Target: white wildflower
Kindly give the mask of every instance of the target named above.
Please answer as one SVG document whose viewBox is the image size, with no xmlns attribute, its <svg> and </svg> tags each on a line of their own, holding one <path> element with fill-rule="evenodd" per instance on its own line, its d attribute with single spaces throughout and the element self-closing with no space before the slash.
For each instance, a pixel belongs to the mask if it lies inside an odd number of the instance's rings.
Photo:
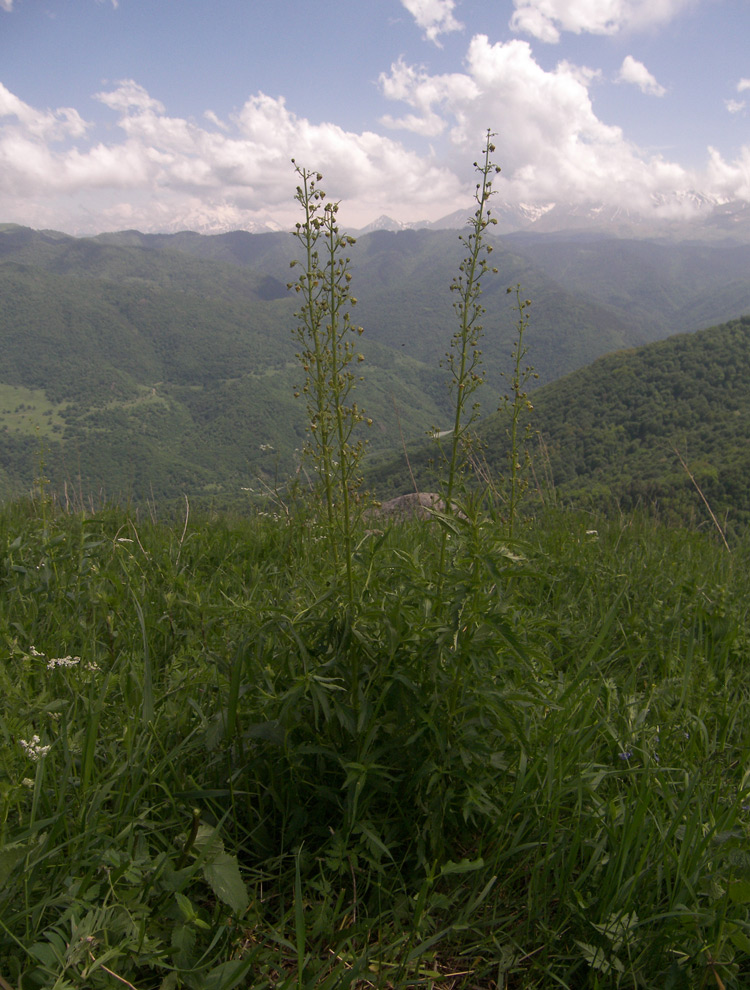
<svg viewBox="0 0 750 990">
<path fill-rule="evenodd" d="M 35 784 L 34 780 L 30 778 L 23 778 L 21 782 L 22 786 L 29 788 L 33 788 Z"/>
<path fill-rule="evenodd" d="M 59 658 L 53 658 L 48 661 L 47 668 L 51 670 L 57 667 L 65 667 L 67 668 L 77 666 L 80 662 L 80 657 L 73 657 L 69 655 L 68 656 Z"/>
<path fill-rule="evenodd" d="M 19 742 L 24 751 L 27 758 L 35 762 L 47 755 L 51 747 L 50 745 L 42 746 L 39 735 L 34 734 L 29 741 L 20 739 Z"/>
</svg>

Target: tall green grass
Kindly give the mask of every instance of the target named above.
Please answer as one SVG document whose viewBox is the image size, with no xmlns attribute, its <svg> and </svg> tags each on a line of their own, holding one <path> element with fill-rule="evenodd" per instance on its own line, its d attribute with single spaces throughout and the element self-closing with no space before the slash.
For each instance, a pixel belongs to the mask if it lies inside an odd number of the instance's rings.
<svg viewBox="0 0 750 990">
<path fill-rule="evenodd" d="M 319 568 L 319 527 L 308 522 L 195 520 L 186 528 L 139 522 L 113 511 L 91 518 L 58 515 L 43 522 L 32 505 L 13 505 L 0 514 L 2 613 L 0 976 L 12 987 L 114 987 L 347 986 L 678 987 L 743 986 L 748 976 L 750 880 L 746 655 L 748 547 L 739 545 L 731 557 L 709 539 L 632 520 L 616 525 L 557 512 L 539 520 L 510 548 L 490 521 L 481 525 L 478 539 L 454 538 L 441 602 L 434 589 L 441 537 L 417 523 L 361 537 L 353 558 L 357 611 L 342 606 L 346 577 L 334 566 Z"/>
</svg>

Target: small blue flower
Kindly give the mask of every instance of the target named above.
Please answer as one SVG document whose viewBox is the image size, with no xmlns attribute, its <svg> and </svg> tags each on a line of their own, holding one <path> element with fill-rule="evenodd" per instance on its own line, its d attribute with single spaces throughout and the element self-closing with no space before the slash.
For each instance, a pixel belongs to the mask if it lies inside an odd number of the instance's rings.
<svg viewBox="0 0 750 990">
<path fill-rule="evenodd" d="M 625 761 L 629 760 L 633 756 L 632 750 L 628 750 L 619 753 L 618 756 L 620 760 Z"/>
</svg>

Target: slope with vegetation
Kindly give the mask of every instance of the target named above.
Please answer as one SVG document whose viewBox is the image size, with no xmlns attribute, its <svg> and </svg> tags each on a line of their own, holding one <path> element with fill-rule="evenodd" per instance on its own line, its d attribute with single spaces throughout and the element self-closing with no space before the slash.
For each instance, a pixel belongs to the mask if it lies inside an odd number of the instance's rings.
<svg viewBox="0 0 750 990">
<path fill-rule="evenodd" d="M 198 517 L 189 510 L 172 526 L 112 508 L 94 515 L 60 512 L 41 484 L 36 498 L 0 508 L 0 860 L 0 983 L 16 988 L 184 990 L 373 988 L 651 990 L 746 986 L 750 972 L 750 791 L 746 677 L 750 545 L 737 535 L 731 553 L 716 539 L 628 515 L 613 523 L 555 508 L 527 521 L 489 495 L 482 512 L 464 487 L 476 396 L 482 385 L 480 289 L 489 270 L 485 233 L 493 167 L 488 133 L 475 214 L 454 286 L 457 322 L 448 353 L 453 430 L 439 485 L 446 504 L 429 522 L 366 529 L 357 475 L 359 426 L 348 269 L 334 216 L 300 169 L 301 242 L 308 256 L 295 281 L 303 300 L 296 314 L 309 426 L 305 446 L 314 486 L 281 518 Z M 511 412 L 526 410 L 521 367 L 526 306 L 521 295 Z"/>
<path fill-rule="evenodd" d="M 537 502 L 563 501 L 577 506 L 610 510 L 646 508 L 671 521 L 694 521 L 713 526 L 712 511 L 721 527 L 744 525 L 750 518 L 750 392 L 750 316 L 691 334 L 680 334 L 639 348 L 613 353 L 531 393 L 533 411 L 524 414 L 523 425 L 531 434 L 526 446 L 532 461 L 527 476 Z M 441 455 L 434 442 L 420 443 L 408 449 L 409 465 L 403 456 L 373 458 L 367 481 L 382 498 L 413 486 L 412 474 L 422 489 L 436 485 Z M 509 419 L 506 410 L 487 415 L 479 430 L 481 446 L 474 459 L 477 479 L 499 481 L 509 474 Z"/>
<path fill-rule="evenodd" d="M 28 489 L 36 475 L 46 474 L 55 490 L 136 500 L 210 497 L 226 504 L 247 498 L 246 489 L 276 485 L 297 471 L 305 424 L 292 395 L 298 379 L 291 332 L 294 304 L 286 288 L 295 245 L 290 235 L 233 233 L 207 237 L 192 233 L 147 236 L 132 230 L 85 239 L 4 224 L 0 229 L 0 341 L 5 359 L 0 374 L 0 498 Z M 502 296 L 507 285 L 521 282 L 535 303 L 528 358 L 545 382 L 585 365 L 599 355 L 745 312 L 750 308 L 750 284 L 742 248 L 588 240 L 574 236 L 489 238 L 498 275 L 486 284 L 484 299 L 492 316 L 483 343 L 487 380 L 486 409 L 496 405 L 513 340 L 515 313 Z M 461 255 L 456 231 L 423 230 L 367 233 L 351 249 L 366 372 L 360 399 L 374 423 L 368 437 L 371 457 L 377 458 L 436 427 L 445 429 L 450 418 L 439 365 L 454 317 L 448 283 Z"/>
<path fill-rule="evenodd" d="M 0 976 L 11 987 L 170 988 L 463 988 L 692 988 L 713 980 L 738 990 L 750 979 L 750 894 L 747 690 L 750 548 L 735 541 L 731 556 L 714 540 L 625 517 L 618 524 L 562 512 L 546 513 L 509 545 L 498 520 L 466 529 L 454 522 L 441 597 L 433 581 L 441 554 L 438 533 L 420 523 L 357 539 L 351 606 L 340 567 L 332 566 L 325 531 L 299 516 L 291 523 L 189 517 L 169 527 L 109 510 L 94 517 L 52 516 L 40 501 L 0 511 L 1 769 L 0 810 Z"/>
<path fill-rule="evenodd" d="M 144 499 L 188 494 L 236 493 L 262 479 L 268 484 L 295 471 L 304 430 L 303 417 L 292 396 L 299 378 L 291 333 L 294 304 L 282 282 L 232 266 L 168 251 L 155 252 L 15 229 L 0 234 L 7 239 L 0 271 L 3 404 L 2 494 L 8 495 L 30 484 L 43 457 L 45 470 L 59 492 L 66 486 L 82 495 L 103 490 L 108 497 Z M 446 403 L 438 387 L 439 371 L 375 342 L 363 343 L 370 373 L 362 394 L 376 423 L 371 435 L 373 448 L 397 444 L 399 432 L 391 394 L 397 393 L 404 430 L 413 437 L 441 418 Z"/>
<path fill-rule="evenodd" d="M 616 505 L 625 508 L 650 505 L 667 518 L 710 518 L 703 497 L 721 520 L 745 524 L 750 518 L 750 391 L 750 316 L 693 334 L 678 335 L 639 349 L 610 355 L 536 392 L 531 420 L 542 442 L 537 454 L 540 482 L 547 478 L 559 497 L 585 504 Z M 487 457 L 493 470 L 502 471 L 507 444 L 501 415 L 488 419 L 484 435 Z"/>
</svg>

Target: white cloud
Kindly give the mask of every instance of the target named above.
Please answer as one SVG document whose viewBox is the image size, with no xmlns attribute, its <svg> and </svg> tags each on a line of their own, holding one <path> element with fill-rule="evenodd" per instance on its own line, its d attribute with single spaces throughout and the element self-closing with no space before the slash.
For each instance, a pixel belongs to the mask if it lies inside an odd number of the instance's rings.
<svg viewBox="0 0 750 990">
<path fill-rule="evenodd" d="M 135 110 L 139 112 L 154 112 L 159 113 L 165 110 L 164 105 L 157 100 L 151 98 L 145 89 L 132 79 L 127 79 L 119 82 L 116 89 L 95 94 L 95 98 L 112 109 L 124 112 Z"/>
<path fill-rule="evenodd" d="M 448 102 L 455 103 L 461 101 L 469 103 L 480 95 L 480 90 L 470 77 L 461 73 L 431 76 L 424 69 L 407 66 L 402 59 L 392 65 L 390 74 L 381 74 L 379 81 L 384 95 L 387 99 L 406 102 L 417 110 L 417 114 L 410 114 L 400 118 L 386 115 L 381 120 L 388 127 L 406 129 L 425 136 L 436 136 L 442 133 L 446 125 L 445 121 L 434 108 Z"/>
<path fill-rule="evenodd" d="M 732 114 L 737 114 L 743 111 L 746 106 L 746 101 L 732 98 L 724 100 L 728 112 Z M 736 86 L 737 93 L 741 93 L 750 90 L 750 79 L 746 78 L 741 78 Z"/>
<path fill-rule="evenodd" d="M 557 43 L 563 31 L 579 34 L 588 33 L 603 35 L 613 35 L 624 30 L 643 29 L 668 22 L 697 0 L 514 0 L 515 10 L 511 18 L 510 25 L 513 30 L 530 35 L 544 42 Z"/>
<path fill-rule="evenodd" d="M 455 0 L 401 0 L 402 4 L 414 18 L 418 26 L 424 30 L 427 39 L 439 45 L 439 35 L 463 29 L 464 25 L 454 18 Z"/>
<path fill-rule="evenodd" d="M 454 149 L 453 158 L 456 171 L 477 151 L 488 126 L 496 133 L 497 158 L 504 171 L 495 186 L 502 198 L 512 201 L 560 200 L 618 202 L 648 208 L 651 193 L 687 187 L 688 176 L 679 166 L 656 158 L 648 158 L 626 139 L 621 129 L 601 122 L 594 112 L 589 90 L 600 75 L 595 71 L 563 61 L 549 72 L 536 63 L 529 43 L 518 39 L 492 45 L 485 35 L 473 37 L 465 59 L 466 73 L 431 76 L 423 69 L 413 69 L 401 62 L 393 65 L 389 76 L 380 78 L 384 95 L 405 102 L 414 112 L 389 122 L 420 133 L 445 131 Z"/>
<path fill-rule="evenodd" d="M 271 216 L 287 227 L 297 217 L 293 196 L 295 177 L 290 158 L 324 173 L 326 188 L 342 202 L 342 222 L 356 228 L 387 211 L 409 219 L 436 218 L 460 205 L 463 185 L 450 169 L 403 147 L 398 141 L 371 132 L 353 133 L 331 123 L 314 124 L 288 110 L 284 100 L 260 93 L 250 98 L 235 116 L 226 122 L 209 112 L 209 127 L 168 115 L 162 103 L 130 79 L 96 97 L 117 114 L 120 137 L 93 144 L 76 140 L 84 127 L 62 111 L 36 111 L 0 87 L 0 215 L 5 219 L 85 233 L 123 224 L 149 230 L 189 227 L 220 229 L 244 227 L 260 216 Z M 52 143 L 62 129 L 68 139 L 61 147 Z"/>
<path fill-rule="evenodd" d="M 82 233 L 118 228 L 215 230 L 241 228 L 268 216 L 286 228 L 297 219 L 291 158 L 324 174 L 324 188 L 342 202 L 342 223 L 357 228 L 383 212 L 402 220 L 435 219 L 470 204 L 475 177 L 470 164 L 481 149 L 487 128 L 496 133 L 497 161 L 503 170 L 494 183 L 499 200 L 512 203 L 595 202 L 645 210 L 692 191 L 750 200 L 750 146 L 729 162 L 711 150 L 704 173 L 691 172 L 659 156 L 649 155 L 630 142 L 623 130 L 596 117 L 591 92 L 601 74 L 564 60 L 547 70 L 537 62 L 529 42 L 517 38 L 495 44 L 479 34 L 468 44 L 463 71 L 442 74 L 398 60 L 380 79 L 381 91 L 394 108 L 384 120 L 393 134 L 349 131 L 331 122 L 314 122 L 293 112 L 282 98 L 257 92 L 234 114 L 223 119 L 210 110 L 192 120 L 170 115 L 165 105 L 134 80 L 124 80 L 95 95 L 112 121 L 96 129 L 71 108 L 41 109 L 28 105 L 0 84 L 0 219 Z M 433 147 L 422 155 L 405 146 L 404 131 L 429 139 Z M 738 92 L 750 89 L 750 80 L 740 80 Z M 643 73 L 631 72 L 633 82 L 644 81 Z"/>
<path fill-rule="evenodd" d="M 618 81 L 634 84 L 640 88 L 643 93 L 661 97 L 666 93 L 666 89 L 659 84 L 643 63 L 628 55 L 624 59 L 618 75 Z"/>
<path fill-rule="evenodd" d="M 203 116 L 217 127 L 224 131 L 228 130 L 228 125 L 220 119 L 214 111 L 210 110 L 205 110 Z"/>
<path fill-rule="evenodd" d="M 26 133 L 36 137 L 51 140 L 60 140 L 66 137 L 82 137 L 88 126 L 74 108 L 59 108 L 54 111 L 49 110 L 39 111 L 23 102 L 0 83 L 0 122 L 11 120 Z M 15 125 L 6 123 L 5 128 Z"/>
<path fill-rule="evenodd" d="M 12 12 L 13 8 L 13 0 L 0 0 L 0 10 L 3 10 L 7 12 Z"/>
<path fill-rule="evenodd" d="M 602 122 L 594 112 L 590 91 L 600 73 L 562 60 L 549 72 L 536 63 L 530 44 L 519 39 L 493 44 L 483 35 L 473 37 L 465 61 L 466 73 L 430 76 L 424 68 L 415 69 L 399 61 L 380 81 L 384 94 L 407 104 L 414 113 L 389 119 L 389 123 L 418 132 L 446 133 L 455 150 L 452 161 L 457 174 L 480 146 L 487 126 L 496 132 L 497 160 L 503 171 L 494 183 L 499 199 L 511 202 L 601 202 L 647 212 L 660 202 L 659 211 L 666 215 L 693 190 L 707 195 L 750 200 L 750 144 L 732 161 L 725 161 L 718 152 L 709 148 L 707 166 L 702 172 L 689 170 L 660 156 L 649 155 L 629 141 L 621 128 Z M 650 87 L 652 76 L 633 70 L 630 81 Z"/>
<path fill-rule="evenodd" d="M 733 162 L 727 162 L 716 149 L 709 147 L 709 162 L 706 174 L 710 187 L 716 194 L 728 199 L 738 199 L 750 201 L 750 145 L 746 145 L 742 149 L 737 159 Z"/>
</svg>

